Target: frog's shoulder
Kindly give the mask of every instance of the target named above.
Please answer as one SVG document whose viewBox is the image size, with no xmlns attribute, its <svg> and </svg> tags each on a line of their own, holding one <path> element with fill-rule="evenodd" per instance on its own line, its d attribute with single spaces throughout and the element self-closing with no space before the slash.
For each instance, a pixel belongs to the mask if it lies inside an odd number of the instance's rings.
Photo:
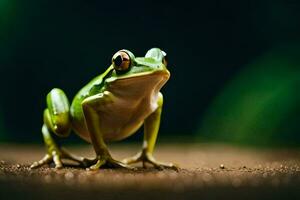
<svg viewBox="0 0 300 200">
<path fill-rule="evenodd" d="M 74 98 L 75 99 L 83 99 L 87 97 L 91 96 L 98 93 L 102 90 L 104 85 L 104 81 L 110 74 L 113 69 L 112 67 L 109 67 L 105 72 L 99 75 L 94 78 L 78 92 Z"/>
</svg>

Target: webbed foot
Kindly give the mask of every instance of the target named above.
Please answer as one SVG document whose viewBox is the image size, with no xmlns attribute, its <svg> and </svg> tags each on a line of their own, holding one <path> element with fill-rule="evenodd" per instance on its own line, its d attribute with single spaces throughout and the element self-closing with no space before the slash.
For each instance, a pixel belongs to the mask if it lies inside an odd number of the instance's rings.
<svg viewBox="0 0 300 200">
<path fill-rule="evenodd" d="M 65 149 L 54 146 L 48 149 L 48 153 L 40 160 L 33 163 L 30 167 L 30 168 L 35 169 L 33 168 L 38 168 L 44 165 L 54 163 L 56 169 L 57 168 L 58 169 L 63 168 L 63 164 L 62 159 L 67 159 L 76 162 L 82 167 L 87 167 L 95 163 L 95 161 L 94 160 L 90 160 L 86 158 L 75 156 L 68 153 Z"/>
<path fill-rule="evenodd" d="M 129 158 L 123 159 L 122 162 L 126 164 L 133 164 L 138 162 L 142 162 L 144 168 L 146 168 L 146 163 L 152 164 L 155 168 L 160 169 L 171 169 L 177 171 L 179 170 L 179 167 L 176 165 L 172 163 L 167 163 L 156 161 L 154 157 L 153 157 L 151 153 L 147 153 L 146 151 L 141 151 L 134 156 Z"/>
<path fill-rule="evenodd" d="M 93 165 L 86 169 L 89 170 L 97 170 L 103 167 L 112 168 L 121 168 L 133 170 L 137 168 L 128 165 L 122 162 L 118 161 L 114 159 L 109 155 L 103 155 L 101 156 L 97 156 L 96 160 L 96 164 Z"/>
</svg>

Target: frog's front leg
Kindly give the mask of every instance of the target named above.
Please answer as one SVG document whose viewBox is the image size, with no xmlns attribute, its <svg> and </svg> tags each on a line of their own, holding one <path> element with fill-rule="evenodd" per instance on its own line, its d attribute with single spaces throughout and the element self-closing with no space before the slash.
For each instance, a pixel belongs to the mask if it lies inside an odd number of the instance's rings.
<svg viewBox="0 0 300 200">
<path fill-rule="evenodd" d="M 90 136 L 91 141 L 93 145 L 96 155 L 96 164 L 92 165 L 89 169 L 94 170 L 98 169 L 103 166 L 107 167 L 116 168 L 123 168 L 134 169 L 134 168 L 112 158 L 105 143 L 99 122 L 101 120 L 97 109 L 104 104 L 110 103 L 114 99 L 113 95 L 110 92 L 106 91 L 87 98 L 82 102 L 82 106 L 84 114 L 85 120 Z"/>
<path fill-rule="evenodd" d="M 157 104 L 158 102 L 158 108 L 149 116 L 145 119 L 144 124 L 144 138 L 142 150 L 134 156 L 129 158 L 123 159 L 125 160 L 121 161 L 127 164 L 134 164 L 132 163 L 142 162 L 144 168 L 146 163 L 150 163 L 151 164 L 156 168 L 160 169 L 167 168 L 178 170 L 178 168 L 175 164 L 171 163 L 165 163 L 154 160 L 156 159 L 153 157 L 153 153 L 158 133 L 160 124 L 161 115 L 163 103 L 163 96 L 160 92 Z"/>
<path fill-rule="evenodd" d="M 47 150 L 46 154 L 40 161 L 34 162 L 31 166 L 31 168 L 36 168 L 41 166 L 45 164 L 49 164 L 52 162 L 54 162 L 56 168 L 62 168 L 63 166 L 61 159 L 68 159 L 77 162 L 81 165 L 86 166 L 90 161 L 84 158 L 71 155 L 63 149 L 59 147 L 59 146 L 54 140 L 50 132 L 52 132 L 61 137 L 66 137 L 70 134 L 71 124 L 69 117 L 69 105 L 68 100 L 66 96 L 62 90 L 56 88 L 51 90 L 47 97 L 47 107 L 44 112 L 44 123 L 42 127 L 42 131 L 43 137 Z"/>
</svg>

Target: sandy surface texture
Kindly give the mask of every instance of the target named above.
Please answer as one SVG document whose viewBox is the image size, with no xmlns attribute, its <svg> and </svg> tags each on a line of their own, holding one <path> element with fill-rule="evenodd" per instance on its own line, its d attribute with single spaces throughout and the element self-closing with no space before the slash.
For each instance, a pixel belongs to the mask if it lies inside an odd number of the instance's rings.
<svg viewBox="0 0 300 200">
<path fill-rule="evenodd" d="M 73 167 L 68 167 L 58 170 L 49 165 L 38 169 L 30 169 L 28 165 L 44 156 L 44 147 L 39 146 L 0 144 L 0 199 L 121 199 L 190 199 L 194 198 L 217 199 L 300 199 L 300 149 L 262 149 L 244 148 L 213 144 L 158 145 L 155 152 L 155 157 L 162 161 L 171 161 L 178 164 L 181 168 L 178 172 L 171 170 L 158 170 L 151 167 L 144 169 L 137 164 L 138 170 L 110 169 L 101 169 L 97 171 L 88 171 L 84 169 Z M 138 146 L 132 145 L 110 146 L 113 157 L 117 159 L 121 159 L 133 155 L 139 150 Z M 95 154 L 90 146 L 73 147 L 67 147 L 72 153 L 92 158 Z"/>
</svg>

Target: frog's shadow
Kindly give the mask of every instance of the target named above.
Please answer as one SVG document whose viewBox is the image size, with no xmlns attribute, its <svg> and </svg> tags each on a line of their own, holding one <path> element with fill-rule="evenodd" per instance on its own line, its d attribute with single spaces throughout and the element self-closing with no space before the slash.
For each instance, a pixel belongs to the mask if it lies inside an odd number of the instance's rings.
<svg viewBox="0 0 300 200">
<path fill-rule="evenodd" d="M 99 170 L 90 170 L 87 168 L 83 166 L 77 164 L 71 163 L 64 163 L 64 169 L 73 169 L 89 171 L 95 171 L 95 172 L 103 170 L 106 171 L 113 171 L 125 173 L 149 173 L 153 172 L 170 171 L 175 171 L 171 169 L 158 169 L 154 167 L 149 167 L 151 166 L 144 167 L 136 165 L 133 166 L 136 168 L 132 169 L 120 168 L 107 166 L 107 165 L 102 166 Z M 47 166 L 51 169 L 55 169 L 54 163 Z"/>
</svg>

